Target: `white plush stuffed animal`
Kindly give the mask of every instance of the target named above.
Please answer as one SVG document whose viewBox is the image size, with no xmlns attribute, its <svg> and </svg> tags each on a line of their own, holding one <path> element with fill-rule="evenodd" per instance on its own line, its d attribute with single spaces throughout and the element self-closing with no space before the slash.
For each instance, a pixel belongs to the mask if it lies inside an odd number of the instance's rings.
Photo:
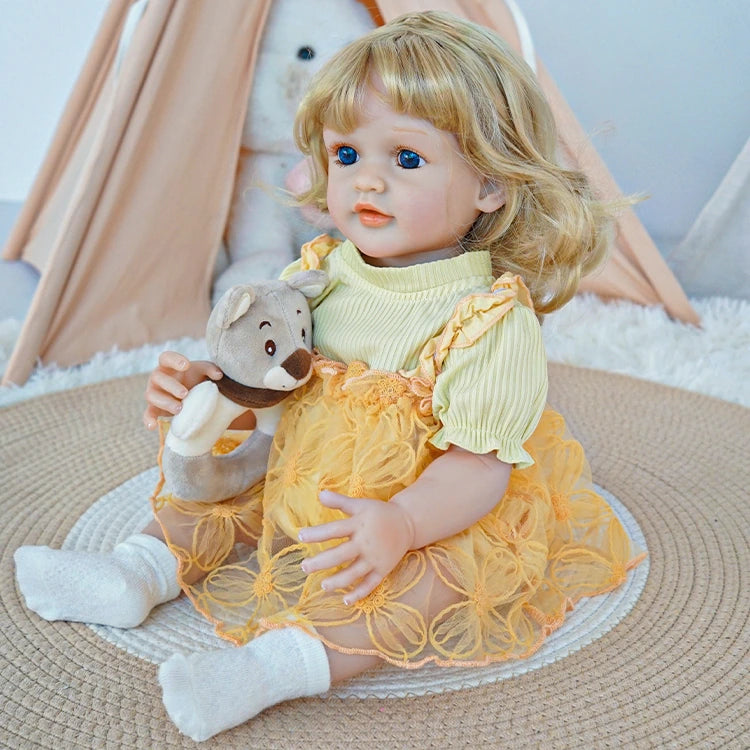
<svg viewBox="0 0 750 750">
<path fill-rule="evenodd" d="M 214 303 L 231 286 L 277 277 L 284 267 L 298 256 L 301 245 L 330 227 L 320 223 L 313 224 L 278 191 L 285 186 L 287 177 L 301 159 L 293 140 L 293 122 L 298 105 L 312 77 L 337 50 L 371 30 L 375 25 L 367 9 L 357 0 L 274 0 L 270 9 L 257 61 L 242 140 L 242 150 L 227 230 L 225 254 L 219 260 L 213 295 Z"/>
<path fill-rule="evenodd" d="M 184 500 L 214 502 L 239 494 L 264 476 L 272 440 L 281 412 L 281 402 L 292 390 L 306 384 L 312 373 L 312 325 L 308 299 L 323 293 L 328 277 L 322 270 L 297 272 L 284 281 L 273 281 L 233 287 L 224 294 L 212 312 L 206 327 L 206 341 L 210 356 L 225 375 L 220 381 L 204 381 L 190 390 L 183 402 L 182 410 L 172 419 L 162 455 L 166 491 Z M 257 425 L 251 436 L 231 453 L 215 456 L 211 449 L 234 419 L 249 409 L 255 413 Z"/>
</svg>

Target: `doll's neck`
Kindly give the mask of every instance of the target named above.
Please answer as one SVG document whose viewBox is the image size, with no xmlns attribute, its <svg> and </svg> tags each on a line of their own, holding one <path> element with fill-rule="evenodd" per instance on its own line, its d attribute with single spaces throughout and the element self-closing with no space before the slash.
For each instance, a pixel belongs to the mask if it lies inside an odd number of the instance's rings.
<svg viewBox="0 0 750 750">
<path fill-rule="evenodd" d="M 388 257 L 389 256 L 379 257 L 376 255 L 369 255 L 363 250 L 359 250 L 361 257 L 366 264 L 374 267 L 395 268 L 402 268 L 436 261 L 449 259 L 462 254 L 463 252 L 459 247 L 454 246 L 428 251 L 408 254 Z"/>
</svg>

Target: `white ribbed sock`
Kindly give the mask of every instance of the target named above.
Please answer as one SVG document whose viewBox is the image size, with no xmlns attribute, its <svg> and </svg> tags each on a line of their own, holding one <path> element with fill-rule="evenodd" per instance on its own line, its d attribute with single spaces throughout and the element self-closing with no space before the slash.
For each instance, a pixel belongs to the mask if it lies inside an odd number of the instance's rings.
<svg viewBox="0 0 750 750">
<path fill-rule="evenodd" d="M 266 632 L 245 646 L 184 656 L 180 654 L 173 655 L 159 668 L 159 679 L 163 692 L 163 702 L 170 717 L 180 731 L 196 741 L 203 741 L 222 731 L 244 723 L 266 708 L 286 700 L 323 693 L 330 688 L 330 671 L 326 652 L 322 642 L 293 626 Z"/>
<path fill-rule="evenodd" d="M 44 546 L 24 546 L 15 551 L 16 579 L 28 607 L 47 620 L 63 620 L 128 628 L 138 626 L 156 605 L 176 598 L 180 592 L 177 576 L 177 560 L 162 541 L 150 535 L 138 534 L 130 537 L 105 554 L 71 550 L 54 550 Z"/>
</svg>

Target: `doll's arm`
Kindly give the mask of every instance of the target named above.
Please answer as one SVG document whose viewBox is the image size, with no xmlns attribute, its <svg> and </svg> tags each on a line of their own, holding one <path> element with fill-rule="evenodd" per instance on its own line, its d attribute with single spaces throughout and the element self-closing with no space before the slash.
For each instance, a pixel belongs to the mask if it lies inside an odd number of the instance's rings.
<svg viewBox="0 0 750 750">
<path fill-rule="evenodd" d="M 175 415 L 180 412 L 183 400 L 191 388 L 206 379 L 217 380 L 221 378 L 223 373 L 215 364 L 207 361 L 192 361 L 177 352 L 165 351 L 159 357 L 158 364 L 149 377 L 145 393 L 147 405 L 143 415 L 143 421 L 148 430 L 155 429 L 158 417 Z M 252 429 L 254 425 L 254 416 L 249 411 L 229 426 L 234 429 Z"/>
<path fill-rule="evenodd" d="M 365 498 L 351 498 L 331 492 L 321 492 L 320 499 L 324 505 L 345 511 L 350 518 L 300 530 L 300 541 L 318 542 L 336 539 L 347 540 L 303 562 L 303 570 L 308 573 L 347 564 L 345 568 L 326 579 L 322 585 L 328 590 L 357 586 L 345 596 L 345 602 L 351 604 L 368 595 L 399 562 L 407 551 L 420 548 L 463 531 L 491 511 L 504 495 L 512 466 L 498 460 L 494 454 L 478 455 L 453 446 L 427 467 L 416 482 L 396 495 L 387 503 Z"/>
<path fill-rule="evenodd" d="M 495 453 L 475 454 L 452 445 L 445 454 L 428 466 L 416 482 L 391 499 L 406 512 L 413 530 L 410 549 L 418 549 L 464 530 L 489 513 L 500 501 L 505 494 L 512 466 L 497 459 Z"/>
</svg>

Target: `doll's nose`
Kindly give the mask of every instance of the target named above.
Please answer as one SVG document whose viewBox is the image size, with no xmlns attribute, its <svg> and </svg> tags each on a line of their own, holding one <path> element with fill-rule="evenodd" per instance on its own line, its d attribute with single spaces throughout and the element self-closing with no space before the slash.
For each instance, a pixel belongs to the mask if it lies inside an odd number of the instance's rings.
<svg viewBox="0 0 750 750">
<path fill-rule="evenodd" d="M 364 193 L 370 192 L 381 193 L 385 191 L 385 182 L 373 168 L 366 167 L 358 170 L 354 185 L 355 190 Z"/>
</svg>

